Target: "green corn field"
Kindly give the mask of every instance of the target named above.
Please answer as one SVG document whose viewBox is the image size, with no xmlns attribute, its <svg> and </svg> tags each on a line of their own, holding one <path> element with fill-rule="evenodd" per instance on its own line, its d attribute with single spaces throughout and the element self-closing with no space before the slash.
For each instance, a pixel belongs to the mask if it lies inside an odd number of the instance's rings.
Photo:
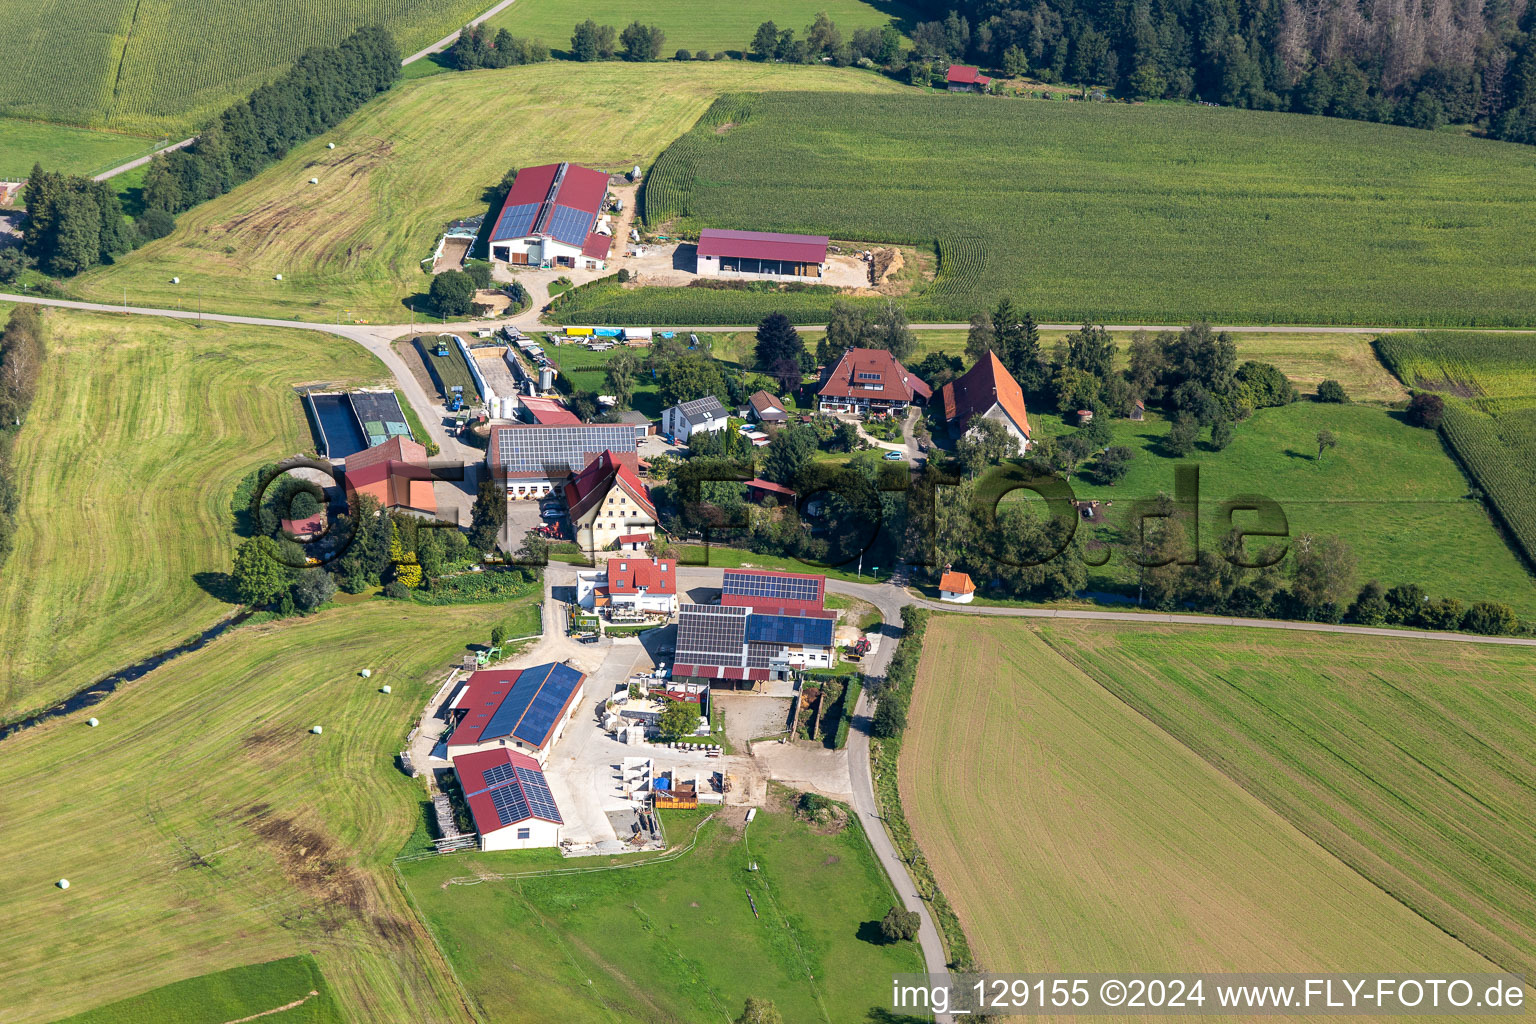
<svg viewBox="0 0 1536 1024">
<path fill-rule="evenodd" d="M 1536 260 L 1527 242 L 1525 205 L 1536 192 L 1536 167 L 1523 147 L 1438 133 L 1325 118 L 1190 106 L 1037 101 L 910 90 L 891 95 L 741 94 L 723 96 L 652 166 L 641 199 L 646 224 L 686 238 L 705 227 L 813 233 L 857 244 L 902 243 L 936 255 L 936 273 L 901 299 L 913 321 L 961 321 L 1006 293 L 1045 321 L 1308 323 L 1425 326 L 1528 326 L 1536 323 Z M 810 324 L 825 316 L 829 293 L 660 289 L 591 290 L 571 300 L 589 319 L 619 323 L 748 323 L 776 308 Z"/>
<path fill-rule="evenodd" d="M 1384 336 L 1376 342 L 1376 349 L 1387 366 L 1408 386 L 1440 393 L 1446 402 L 1441 428 L 1445 439 L 1497 511 L 1528 560 L 1536 563 L 1536 334 L 1482 334 L 1450 332 L 1425 332 Z"/>
<path fill-rule="evenodd" d="M 392 31 L 405 54 L 442 37 L 485 8 L 476 0 L 328 0 L 324 3 L 297 4 L 283 0 L 189 0 L 0 0 L 0 48 L 7 56 L 0 73 L 0 113 L 155 134 L 193 130 L 235 98 L 276 77 L 307 48 L 334 44 L 363 25 L 378 24 Z"/>
</svg>

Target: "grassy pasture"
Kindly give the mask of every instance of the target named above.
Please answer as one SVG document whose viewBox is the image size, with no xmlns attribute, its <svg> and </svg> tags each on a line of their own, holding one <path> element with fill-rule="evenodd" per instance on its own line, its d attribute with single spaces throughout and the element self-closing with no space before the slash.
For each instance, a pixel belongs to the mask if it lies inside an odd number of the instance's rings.
<svg viewBox="0 0 1536 1024">
<path fill-rule="evenodd" d="M 125 287 L 131 302 L 163 306 L 201 291 L 208 310 L 307 319 L 406 323 L 412 317 L 406 302 L 425 293 L 431 279 L 420 268 L 448 220 L 486 211 L 485 192 L 511 168 L 564 159 L 614 171 L 649 163 L 726 89 L 898 90 L 903 86 L 863 71 L 733 62 L 714 64 L 549 63 L 511 69 L 442 75 L 404 83 L 370 104 L 333 131 L 302 146 L 243 186 L 180 217 L 174 234 L 71 283 L 82 295 L 121 302 Z"/>
<path fill-rule="evenodd" d="M 482 873 L 521 870 L 528 861 L 522 854 L 473 854 L 401 864 L 404 881 L 484 1018 L 509 1023 L 588 1019 L 621 1022 L 732 1020 L 748 996 L 770 996 L 788 1021 L 837 1023 L 864 1020 L 872 1008 L 887 1004 L 891 974 L 923 969 L 915 944 L 884 945 L 869 941 L 870 931 L 896 899 L 856 823 L 837 834 L 823 835 L 785 813 L 760 813 L 743 838 L 740 808 L 731 808 L 703 827 L 697 848 L 674 862 L 570 876 L 477 880 Z M 678 843 L 699 819 L 690 813 L 663 812 L 669 838 Z M 753 916 L 745 892 L 751 891 L 761 917 Z M 760 871 L 747 872 L 748 860 L 758 862 Z"/>
<path fill-rule="evenodd" d="M 1536 706 L 1531 699 L 1528 650 L 1356 637 L 1293 636 L 1265 631 L 1102 628 L 1052 625 L 1038 634 L 1046 645 L 1299 829 L 1302 833 L 1421 917 L 1506 969 L 1528 974 L 1536 963 L 1536 799 Z"/>
<path fill-rule="evenodd" d="M 1369 662 L 1393 670 L 1424 664 L 1418 648 L 1233 632 L 1122 630 L 1095 623 L 1092 631 L 986 621 L 987 645 L 975 643 L 983 624 L 975 618 L 939 616 L 929 626 L 900 763 L 900 788 L 908 821 L 982 964 L 995 971 L 1136 969 L 1145 971 L 1490 970 L 1488 961 L 1426 921 L 1317 845 L 1304 823 L 1299 830 L 1286 816 L 1207 762 L 1284 734 L 1284 720 L 1262 725 L 1268 709 L 1250 701 L 1248 721 L 1227 727 L 1202 720 L 1205 699 L 1223 701 L 1192 680 L 1230 689 L 1208 660 L 1177 657 L 1183 650 L 1220 657 L 1222 667 L 1268 676 L 1281 693 L 1285 670 L 1310 665 L 1309 694 L 1321 704 L 1342 696 L 1324 682 L 1328 657 L 1348 666 Z M 1136 662 L 1133 675 L 1155 689 L 1151 723 L 1054 650 L 1060 637 L 1112 652 L 1162 642 L 1193 682 L 1183 691 L 1162 658 Z M 1321 817 L 1340 808 L 1328 784 L 1356 785 L 1344 762 L 1299 764 L 1284 748 L 1267 765 L 1276 786 L 1311 786 L 1307 811 Z M 1361 702 L 1350 724 L 1363 733 L 1381 731 L 1375 749 L 1390 751 L 1394 734 L 1420 748 L 1449 753 L 1455 748 Z M 1426 770 L 1411 780 L 1380 780 L 1408 803 L 1434 794 L 1454 801 L 1447 779 L 1423 792 Z M 1489 759 L 1481 779 L 1500 789 L 1512 823 L 1530 816 Z M 1498 689 L 1507 693 L 1515 681 L 1514 658 L 1477 653 L 1480 666 L 1500 670 Z M 1458 671 L 1458 706 L 1494 711 L 1492 695 L 1462 692 L 1477 676 Z M 1409 839 L 1393 850 L 1388 839 L 1377 848 L 1406 864 L 1423 851 Z M 1437 668 L 1458 668 L 1455 653 Z M 1351 677 L 1379 689 L 1363 671 Z"/>
<path fill-rule="evenodd" d="M 1375 344 L 1384 362 L 1411 388 L 1440 392 L 1447 406 L 1441 428 L 1444 437 L 1497 510 L 1527 558 L 1536 564 L 1536 334 L 1508 334 L 1493 336 L 1452 332 L 1426 332 L 1385 336 Z"/>
<path fill-rule="evenodd" d="M 1518 556 L 1493 525 L 1482 503 L 1469 497 L 1469 483 L 1433 433 L 1406 425 L 1398 414 L 1374 405 L 1327 405 L 1304 400 L 1285 407 L 1261 410 L 1235 428 L 1233 442 L 1223 451 L 1212 450 L 1206 433 L 1189 457 L 1169 458 L 1161 447 L 1171 425 L 1159 414 L 1149 412 L 1146 421 L 1110 420 L 1114 444 L 1127 445 L 1136 453 L 1126 477 L 1112 487 L 1091 482 L 1087 467 L 1069 480 L 1076 496 L 1115 502 L 1104 510 L 1104 526 L 1083 529 L 1082 537 L 1112 540 L 1129 527 L 1132 500 L 1174 492 L 1174 466 L 1191 462 L 1200 468 L 1201 545 L 1215 551 L 1226 529 L 1220 503 L 1241 494 L 1260 494 L 1278 501 L 1284 510 L 1292 539 L 1305 533 L 1340 536 L 1356 554 L 1358 583 L 1377 578 L 1387 585 L 1414 581 L 1436 595 L 1507 602 L 1524 616 L 1536 615 L 1536 584 Z M 1102 569 L 1090 569 L 1090 584 L 1135 585 L 1137 568 L 1117 555 Z M 1058 415 L 1041 414 L 1030 421 L 1039 436 L 1071 433 Z M 1339 443 L 1318 462 L 1315 436 L 1323 428 L 1333 432 Z M 1253 528 L 1256 520 L 1239 516 L 1236 522 Z"/>
<path fill-rule="evenodd" d="M 468 1020 L 435 948 L 404 900 L 389 864 L 421 821 L 422 789 L 391 764 L 420 707 L 467 642 L 480 642 L 513 606 L 425 607 L 379 599 L 327 610 L 309 618 L 241 628 L 129 685 L 92 710 L 101 727 L 86 729 L 81 714 L 51 722 L 4 740 L 7 783 L 0 791 L 0 884 L 0 974 L 9 1022 L 43 1022 L 214 971 L 301 953 L 312 954 L 346 1020 Z M 73 883 L 64 893 L 52 885 L 61 876 Z"/>
<path fill-rule="evenodd" d="M 199 329 L 184 323 L 57 310 L 49 312 L 48 355 L 33 412 L 18 436 L 12 462 L 21 499 L 17 545 L 0 580 L 0 710 L 6 716 L 52 702 L 125 665 L 181 642 L 232 611 L 224 578 L 235 543 L 228 505 L 234 485 L 246 472 L 272 458 L 312 449 L 310 434 L 291 386 L 306 382 L 372 383 L 386 373 L 378 361 L 353 343 L 303 332 L 219 325 Z"/>
<path fill-rule="evenodd" d="M 89 130 L 79 127 L 0 117 L 0 180 L 19 180 L 27 178 L 35 163 L 41 162 L 48 169 L 88 175 L 105 171 L 116 165 L 149 153 L 156 147 L 158 139 L 141 136 Z"/>
<path fill-rule="evenodd" d="M 226 1020 L 239 1020 L 281 1009 L 283 1024 L 338 1024 L 342 1019 L 311 956 L 291 957 L 199 976 L 66 1018 L 57 1024 L 196 1024 Z"/>
<path fill-rule="evenodd" d="M 792 28 L 800 38 L 819 12 L 825 11 L 848 39 L 856 28 L 878 28 L 892 22 L 909 30 L 918 18 L 908 6 L 888 0 L 780 0 L 768 5 L 711 4 L 702 6 L 683 0 L 659 0 L 650 4 L 632 0 L 588 0 L 577 7 L 554 0 L 520 0 L 490 20 L 492 28 L 505 28 L 517 36 L 540 38 L 555 50 L 567 49 L 574 24 L 589 17 L 620 31 L 634 20 L 659 26 L 666 34 L 663 54 L 669 58 L 679 49 L 719 51 L 746 51 L 759 24 L 772 19 L 779 28 Z"/>
<path fill-rule="evenodd" d="M 726 96 L 652 166 L 642 197 L 646 222 L 688 232 L 707 226 L 802 232 L 938 248 L 939 275 L 907 300 L 913 320 L 962 321 L 1006 291 L 1042 320 L 1123 322 L 1356 323 L 1522 327 L 1536 319 L 1536 265 L 1525 243 L 1521 202 L 1536 191 L 1536 170 L 1517 146 L 1335 119 L 1188 106 L 1042 102 L 907 91 L 891 96 L 842 97 L 835 105 L 813 95 Z M 588 320 L 651 323 L 744 323 L 781 308 L 812 324 L 825 315 L 830 293 L 608 288 L 582 294 L 577 307 Z"/>
<path fill-rule="evenodd" d="M 334 44 L 362 25 L 380 24 L 392 31 L 405 54 L 447 34 L 484 9 L 477 0 L 334 0 L 321 4 L 296 5 L 278 0 L 196 0 L 192 3 L 172 3 L 167 0 L 5 0 L 0 3 L 0 48 L 11 57 L 0 76 L 0 112 L 153 134 L 193 130 L 235 98 L 274 78 L 309 47 Z"/>
</svg>

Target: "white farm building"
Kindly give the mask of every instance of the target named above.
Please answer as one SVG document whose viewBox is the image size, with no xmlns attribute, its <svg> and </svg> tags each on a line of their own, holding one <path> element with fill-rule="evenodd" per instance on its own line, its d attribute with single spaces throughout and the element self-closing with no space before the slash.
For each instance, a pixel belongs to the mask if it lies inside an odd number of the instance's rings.
<svg viewBox="0 0 1536 1024">
<path fill-rule="evenodd" d="M 607 193 L 608 176 L 602 172 L 568 163 L 560 163 L 520 169 L 491 233 L 489 242 L 491 261 L 517 266 L 603 270 L 612 242 L 611 236 L 596 231 Z"/>
</svg>

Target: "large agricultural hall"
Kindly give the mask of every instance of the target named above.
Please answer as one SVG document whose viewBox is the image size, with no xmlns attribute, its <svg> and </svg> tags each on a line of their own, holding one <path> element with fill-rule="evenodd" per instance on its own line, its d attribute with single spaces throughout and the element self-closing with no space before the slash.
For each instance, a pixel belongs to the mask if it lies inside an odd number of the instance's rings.
<svg viewBox="0 0 1536 1024">
<path fill-rule="evenodd" d="M 569 163 L 560 163 L 520 169 L 490 234 L 489 245 L 492 260 L 517 266 L 603 269 L 613 241 L 600 220 L 608 192 L 608 176 L 603 172 Z"/>
<path fill-rule="evenodd" d="M 714 229 L 703 229 L 697 247 L 696 273 L 707 276 L 725 276 L 764 280 L 796 280 L 822 277 L 827 260 L 828 237 L 822 236 Z"/>
</svg>

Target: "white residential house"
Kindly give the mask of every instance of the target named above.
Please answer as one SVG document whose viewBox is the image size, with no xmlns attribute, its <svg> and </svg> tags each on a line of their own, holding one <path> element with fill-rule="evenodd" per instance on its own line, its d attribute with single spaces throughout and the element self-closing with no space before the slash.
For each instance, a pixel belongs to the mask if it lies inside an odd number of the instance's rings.
<svg viewBox="0 0 1536 1024">
<path fill-rule="evenodd" d="M 664 410 L 661 417 L 662 431 L 679 442 L 685 442 L 692 434 L 723 430 L 728 427 L 729 413 L 717 397 L 712 395 L 676 405 Z"/>
</svg>

